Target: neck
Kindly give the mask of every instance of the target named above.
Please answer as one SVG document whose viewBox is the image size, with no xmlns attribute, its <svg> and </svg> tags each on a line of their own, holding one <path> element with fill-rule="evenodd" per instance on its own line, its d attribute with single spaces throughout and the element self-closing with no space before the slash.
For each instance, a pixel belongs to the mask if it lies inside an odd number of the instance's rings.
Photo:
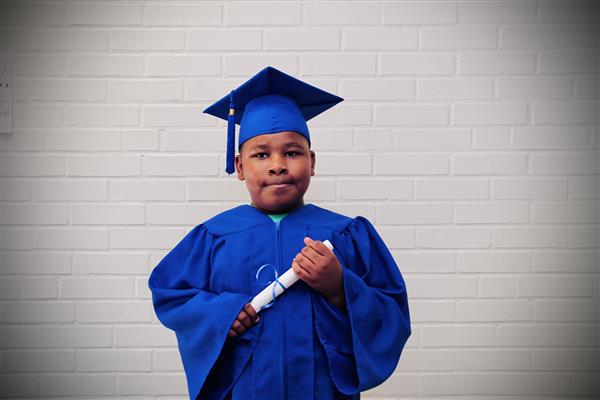
<svg viewBox="0 0 600 400">
<path fill-rule="evenodd" d="M 301 201 L 294 205 L 289 208 L 287 208 L 279 210 L 270 210 L 264 209 L 257 207 L 252 203 L 250 205 L 257 209 L 266 214 L 280 214 L 289 213 L 297 209 L 303 207 L 304 203 L 302 199 Z"/>
</svg>

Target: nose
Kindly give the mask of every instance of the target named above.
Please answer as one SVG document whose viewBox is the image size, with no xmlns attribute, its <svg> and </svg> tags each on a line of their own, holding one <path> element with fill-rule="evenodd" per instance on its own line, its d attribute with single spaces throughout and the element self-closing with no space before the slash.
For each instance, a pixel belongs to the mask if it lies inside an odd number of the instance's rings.
<svg viewBox="0 0 600 400">
<path fill-rule="evenodd" d="M 275 155 L 271 157 L 272 162 L 269 168 L 269 174 L 272 175 L 278 175 L 287 174 L 287 171 L 284 157 L 278 156 L 279 155 Z"/>
</svg>

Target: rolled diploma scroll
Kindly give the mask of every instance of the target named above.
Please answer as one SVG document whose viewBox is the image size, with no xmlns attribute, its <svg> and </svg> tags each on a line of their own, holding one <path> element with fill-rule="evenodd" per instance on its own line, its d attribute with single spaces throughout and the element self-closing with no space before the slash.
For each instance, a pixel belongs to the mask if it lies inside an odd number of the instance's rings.
<svg viewBox="0 0 600 400">
<path fill-rule="evenodd" d="M 251 304 L 256 312 L 260 312 L 262 308 L 273 300 L 273 287 L 275 291 L 275 297 L 279 296 L 284 290 L 275 280 L 252 299 Z M 287 288 L 299 280 L 299 277 L 291 267 L 281 276 L 277 279 Z M 333 251 L 333 246 L 328 240 L 322 241 L 329 249 Z"/>
</svg>

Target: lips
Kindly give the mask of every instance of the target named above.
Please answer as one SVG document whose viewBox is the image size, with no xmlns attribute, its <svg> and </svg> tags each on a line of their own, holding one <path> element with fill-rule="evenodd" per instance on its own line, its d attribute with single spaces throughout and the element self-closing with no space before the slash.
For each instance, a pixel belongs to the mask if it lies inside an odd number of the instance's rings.
<svg viewBox="0 0 600 400">
<path fill-rule="evenodd" d="M 293 182 L 288 180 L 289 181 L 278 181 L 270 183 L 266 186 L 281 186 L 290 184 Z"/>
</svg>

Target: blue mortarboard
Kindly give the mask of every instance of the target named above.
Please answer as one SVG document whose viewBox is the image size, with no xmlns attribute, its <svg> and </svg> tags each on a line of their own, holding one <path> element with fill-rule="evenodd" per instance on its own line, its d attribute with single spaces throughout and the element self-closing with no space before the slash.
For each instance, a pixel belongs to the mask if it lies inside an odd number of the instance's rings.
<svg viewBox="0 0 600 400">
<path fill-rule="evenodd" d="M 240 128 L 238 144 L 238 151 L 246 140 L 258 135 L 286 131 L 295 131 L 307 138 L 310 146 L 309 130 L 305 122 L 342 101 L 342 98 L 304 82 L 272 67 L 268 66 L 217 102 L 202 111 L 228 121 L 226 171 L 229 175 L 234 172 L 235 124 L 239 124 Z"/>
</svg>

